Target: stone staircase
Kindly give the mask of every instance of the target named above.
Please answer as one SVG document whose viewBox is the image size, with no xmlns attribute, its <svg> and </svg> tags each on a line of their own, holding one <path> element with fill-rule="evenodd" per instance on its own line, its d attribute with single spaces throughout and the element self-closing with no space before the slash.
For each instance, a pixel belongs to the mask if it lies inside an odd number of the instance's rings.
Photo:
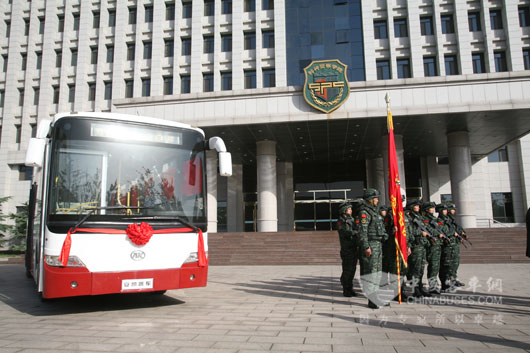
<svg viewBox="0 0 530 353">
<path fill-rule="evenodd" d="M 336 231 L 317 231 L 313 232 L 241 233 L 209 233 L 208 240 L 210 265 L 299 265 L 340 264 L 338 235 Z M 530 263 L 530 258 L 525 257 L 526 245 L 526 228 L 476 228 L 467 230 L 467 234 L 474 246 L 467 245 L 467 249 L 461 246 L 461 263 Z"/>
</svg>

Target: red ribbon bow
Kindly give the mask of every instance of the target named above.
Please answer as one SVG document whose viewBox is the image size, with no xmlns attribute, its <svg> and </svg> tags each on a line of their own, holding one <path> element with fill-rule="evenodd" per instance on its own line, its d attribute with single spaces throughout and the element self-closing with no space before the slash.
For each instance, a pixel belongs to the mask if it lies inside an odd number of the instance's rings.
<svg viewBox="0 0 530 353">
<path fill-rule="evenodd" d="M 127 227 L 126 232 L 127 235 L 132 242 L 137 245 L 142 246 L 148 243 L 153 234 L 153 228 L 147 223 L 143 222 L 139 224 L 141 225 L 135 224 L 131 224 Z"/>
</svg>

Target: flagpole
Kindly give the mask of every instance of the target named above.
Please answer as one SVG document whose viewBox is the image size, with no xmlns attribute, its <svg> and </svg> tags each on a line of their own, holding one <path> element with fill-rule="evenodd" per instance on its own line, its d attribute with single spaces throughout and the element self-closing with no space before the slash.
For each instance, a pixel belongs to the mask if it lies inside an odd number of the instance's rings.
<svg viewBox="0 0 530 353">
<path fill-rule="evenodd" d="M 397 239 L 397 229 L 394 236 L 395 237 L 394 241 L 396 246 L 396 256 L 398 287 L 398 299 L 400 305 L 402 302 L 401 284 L 400 275 L 400 270 L 399 251 L 398 247 L 399 245 Z M 389 134 L 391 128 L 393 131 L 393 122 L 390 126 L 390 121 L 388 119 L 390 110 L 389 106 L 390 102 L 390 97 L 388 93 L 388 91 L 385 96 L 385 100 L 387 108 L 387 127 Z M 394 212 L 394 209 L 392 209 L 392 214 L 394 225 L 394 229 L 396 229 L 395 223 L 396 221 L 397 212 Z M 390 147 L 389 145 L 388 151 L 390 151 Z M 389 184 L 393 181 L 389 180 Z"/>
</svg>

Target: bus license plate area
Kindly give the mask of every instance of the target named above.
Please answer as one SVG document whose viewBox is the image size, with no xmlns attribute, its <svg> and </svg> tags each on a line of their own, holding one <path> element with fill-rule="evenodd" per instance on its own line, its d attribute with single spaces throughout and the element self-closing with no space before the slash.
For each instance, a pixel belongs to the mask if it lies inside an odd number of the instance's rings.
<svg viewBox="0 0 530 353">
<path fill-rule="evenodd" d="M 126 279 L 122 280 L 122 286 L 121 290 L 123 291 L 134 290 L 153 289 L 153 285 L 154 279 L 152 278 L 145 278 L 143 279 Z"/>
</svg>

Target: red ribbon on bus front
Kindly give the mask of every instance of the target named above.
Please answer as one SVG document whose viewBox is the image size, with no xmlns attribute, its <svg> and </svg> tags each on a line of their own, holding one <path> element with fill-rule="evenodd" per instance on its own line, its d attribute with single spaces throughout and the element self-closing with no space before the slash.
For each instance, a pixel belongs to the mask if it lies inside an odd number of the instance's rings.
<svg viewBox="0 0 530 353">
<path fill-rule="evenodd" d="M 80 228 L 72 232 L 71 229 L 68 231 L 62 247 L 59 259 L 63 266 L 67 265 L 72 242 L 71 235 L 77 232 L 94 233 L 123 234 L 127 234 L 130 240 L 137 245 L 145 245 L 150 239 L 153 234 L 182 233 L 187 233 L 195 231 L 190 228 L 178 228 L 154 230 L 152 228 L 148 223 L 142 222 L 139 226 L 136 224 L 131 224 L 126 230 L 112 229 Z M 203 234 L 202 230 L 198 227 L 198 263 L 201 268 L 207 265 L 207 258 L 205 252 Z M 144 242 L 143 244 L 137 244 L 136 241 L 141 243 Z M 129 233 L 133 234 L 131 239 Z"/>
</svg>

